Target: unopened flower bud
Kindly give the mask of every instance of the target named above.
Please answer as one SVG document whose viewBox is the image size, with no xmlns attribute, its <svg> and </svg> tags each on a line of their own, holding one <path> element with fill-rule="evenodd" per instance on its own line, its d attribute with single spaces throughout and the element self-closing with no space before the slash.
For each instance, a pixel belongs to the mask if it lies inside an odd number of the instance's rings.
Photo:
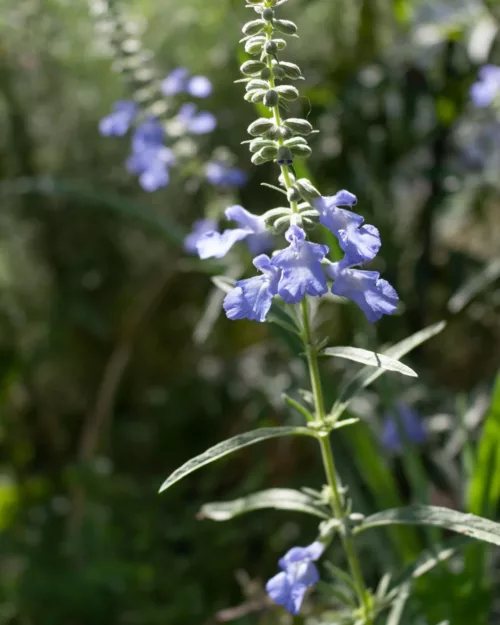
<svg viewBox="0 0 500 625">
<path fill-rule="evenodd" d="M 311 202 L 322 195 L 320 193 L 308 179 L 304 178 L 301 178 L 295 181 L 295 186 L 304 200 Z"/>
<path fill-rule="evenodd" d="M 279 126 L 275 125 L 266 132 L 266 137 L 270 139 L 288 139 L 292 137 L 292 131 L 284 126 Z"/>
<path fill-rule="evenodd" d="M 263 19 L 259 19 L 248 22 L 243 26 L 242 31 L 245 35 L 250 36 L 255 35 L 261 32 L 265 27 L 265 23 Z"/>
<path fill-rule="evenodd" d="M 293 80 L 297 80 L 303 77 L 299 66 L 293 63 L 288 62 L 284 61 L 280 61 L 279 67 L 282 69 L 287 78 Z"/>
<path fill-rule="evenodd" d="M 251 153 L 256 153 L 260 150 L 266 147 L 274 147 L 277 151 L 276 143 L 270 140 L 267 140 L 259 137 L 253 140 L 249 143 L 249 148 Z"/>
<path fill-rule="evenodd" d="M 285 77 L 285 72 L 280 66 L 276 65 L 275 67 L 274 65 L 273 71 L 275 78 L 280 80 Z"/>
<path fill-rule="evenodd" d="M 246 41 L 245 46 L 245 50 L 248 54 L 253 55 L 260 54 L 262 50 L 266 40 L 264 36 L 256 36 Z"/>
<path fill-rule="evenodd" d="M 294 86 L 290 85 L 281 85 L 276 88 L 277 93 L 278 91 L 279 96 L 288 101 L 293 101 L 299 98 L 299 92 Z"/>
<path fill-rule="evenodd" d="M 275 55 L 278 51 L 278 47 L 275 41 L 271 40 L 266 43 L 265 48 L 266 53 L 271 55 Z"/>
<path fill-rule="evenodd" d="M 245 87 L 246 91 L 249 91 L 255 89 L 263 89 L 267 90 L 268 88 L 268 83 L 265 81 L 258 79 L 254 78 L 246 83 Z"/>
<path fill-rule="evenodd" d="M 274 10 L 271 8 L 267 8 L 263 10 L 262 14 L 262 18 L 266 21 L 270 22 L 273 20 L 274 16 Z"/>
<path fill-rule="evenodd" d="M 289 202 L 299 202 L 302 198 L 302 197 L 299 191 L 296 187 L 292 187 L 288 190 L 287 195 L 287 197 Z"/>
<path fill-rule="evenodd" d="M 297 145 L 290 148 L 293 155 L 298 157 L 307 158 L 312 154 L 312 150 L 309 146 L 304 144 L 299 144 L 301 145 Z"/>
<path fill-rule="evenodd" d="M 255 60 L 249 60 L 241 65 L 240 69 L 242 73 L 248 76 L 254 76 L 259 74 L 262 70 L 266 68 L 265 64 L 263 62 Z"/>
<path fill-rule="evenodd" d="M 276 160 L 279 165 L 283 165 L 285 166 L 293 164 L 293 156 L 291 150 L 285 146 L 281 146 L 278 151 L 277 155 Z"/>
<path fill-rule="evenodd" d="M 290 118 L 284 121 L 284 125 L 292 130 L 294 133 L 306 136 L 310 134 L 313 130 L 312 126 L 307 120 L 299 118 Z"/>
<path fill-rule="evenodd" d="M 289 20 L 277 19 L 273 23 L 274 27 L 281 32 L 288 35 L 294 35 L 297 31 L 297 27 L 295 23 Z"/>
<path fill-rule="evenodd" d="M 285 142 L 286 147 L 292 148 L 298 146 L 303 145 L 307 145 L 307 142 L 305 138 L 300 136 L 299 136 L 288 139 Z"/>
<path fill-rule="evenodd" d="M 278 105 L 279 101 L 279 97 L 278 92 L 274 89 L 269 89 L 265 94 L 263 100 L 264 105 L 270 108 L 276 107 Z"/>
<path fill-rule="evenodd" d="M 259 136 L 265 133 L 276 125 L 272 119 L 264 118 L 259 118 L 250 125 L 247 130 L 248 133 L 253 136 Z"/>
<path fill-rule="evenodd" d="M 272 75 L 271 70 L 267 67 L 266 67 L 261 71 L 260 76 L 262 80 L 270 81 L 269 80 Z"/>
</svg>

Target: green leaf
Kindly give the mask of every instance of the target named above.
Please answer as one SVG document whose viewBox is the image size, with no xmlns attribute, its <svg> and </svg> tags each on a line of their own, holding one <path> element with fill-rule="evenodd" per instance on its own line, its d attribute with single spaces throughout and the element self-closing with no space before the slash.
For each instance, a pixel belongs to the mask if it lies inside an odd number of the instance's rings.
<svg viewBox="0 0 500 625">
<path fill-rule="evenodd" d="M 410 584 L 406 583 L 400 588 L 397 596 L 393 603 L 392 608 L 389 615 L 387 620 L 386 625 L 399 625 L 402 623 L 402 619 L 404 612 L 405 606 L 410 594 Z"/>
<path fill-rule="evenodd" d="M 255 430 L 237 435 L 214 446 L 203 453 L 191 459 L 171 474 L 163 483 L 160 488 L 159 492 L 163 492 L 175 483 L 196 470 L 221 458 L 237 450 L 264 440 L 285 436 L 302 435 L 316 437 L 315 433 L 310 429 L 302 427 L 269 427 Z"/>
<path fill-rule="evenodd" d="M 344 346 L 339 346 L 325 349 L 321 353 L 322 356 L 328 356 L 342 358 L 361 363 L 369 366 L 400 373 L 400 374 L 412 377 L 418 377 L 418 374 L 409 367 L 399 361 L 382 354 L 359 348 Z"/>
<path fill-rule="evenodd" d="M 374 372 L 371 367 L 364 367 L 347 385 L 332 409 L 332 414 L 339 414 L 347 407 L 354 396 L 361 390 L 367 387 L 382 375 L 386 371 L 383 369 L 379 369 Z M 393 359 L 398 360 L 429 339 L 441 332 L 446 327 L 446 322 L 439 322 L 420 331 L 384 351 L 383 355 Z"/>
<path fill-rule="evenodd" d="M 386 510 L 367 517 L 362 524 L 354 529 L 354 534 L 375 527 L 389 525 L 430 525 L 459 533 L 472 538 L 500 546 L 500 524 L 474 515 L 460 512 L 442 507 L 417 505 L 408 507 Z"/>
<path fill-rule="evenodd" d="M 274 488 L 259 492 L 227 502 L 213 502 L 203 505 L 198 516 L 201 519 L 210 519 L 216 521 L 225 521 L 246 513 L 261 509 L 268 509 L 291 510 L 306 513 L 324 519 L 330 518 L 327 509 L 319 504 L 310 496 L 297 490 Z"/>
<path fill-rule="evenodd" d="M 235 279 L 228 276 L 221 275 L 211 276 L 211 281 L 215 286 L 226 294 L 233 290 L 235 283 Z"/>
</svg>

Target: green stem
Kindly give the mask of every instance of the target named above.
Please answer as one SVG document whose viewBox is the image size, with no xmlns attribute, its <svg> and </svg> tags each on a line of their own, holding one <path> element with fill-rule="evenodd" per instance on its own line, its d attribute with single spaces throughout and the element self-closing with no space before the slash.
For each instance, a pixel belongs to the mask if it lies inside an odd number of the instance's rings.
<svg viewBox="0 0 500 625">
<path fill-rule="evenodd" d="M 342 543 L 353 579 L 364 621 L 364 625 L 373 625 L 373 616 L 370 597 L 366 587 L 349 524 L 344 522 L 346 518 L 346 513 L 336 474 L 332 449 L 328 433 L 330 429 L 326 428 L 325 432 L 319 438 L 324 468 L 330 491 L 330 503 L 333 514 L 336 518 L 343 522 L 340 534 Z M 315 419 L 326 424 L 326 416 L 318 363 L 317 350 L 312 338 L 307 302 L 305 298 L 301 303 L 302 337 L 305 345 L 315 409 Z M 285 188 L 289 191 L 292 187 L 292 181 L 288 166 L 280 166 Z M 275 89 L 275 80 L 271 55 L 267 55 L 267 66 L 270 70 L 269 87 Z M 279 108 L 277 105 L 273 110 L 273 117 L 277 126 L 282 126 L 282 121 Z M 299 212 L 297 202 L 290 200 L 290 208 L 295 215 Z M 273 30 L 271 22 L 267 28 L 267 40 L 272 40 Z M 278 142 L 281 147 L 284 143 L 281 137 Z"/>
</svg>

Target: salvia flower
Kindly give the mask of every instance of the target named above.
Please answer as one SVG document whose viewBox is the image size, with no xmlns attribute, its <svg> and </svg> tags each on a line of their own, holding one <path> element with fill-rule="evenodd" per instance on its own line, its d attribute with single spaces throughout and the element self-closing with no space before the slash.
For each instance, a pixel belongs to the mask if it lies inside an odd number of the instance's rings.
<svg viewBox="0 0 500 625">
<path fill-rule="evenodd" d="M 114 104 L 112 113 L 100 120 L 99 125 L 100 133 L 105 136 L 124 136 L 129 130 L 139 110 L 137 104 L 130 100 L 119 100 Z"/>
<path fill-rule="evenodd" d="M 285 235 L 286 240 L 290 243 L 289 247 L 277 253 L 273 258 L 273 264 L 282 270 L 282 276 L 279 283 L 278 292 L 286 303 L 293 304 L 300 302 L 307 294 L 314 296 L 324 295 L 328 291 L 326 277 L 320 264 L 328 252 L 327 246 L 309 242 L 305 238 L 305 232 L 299 226 L 291 225 Z"/>
<path fill-rule="evenodd" d="M 184 238 L 184 250 L 191 254 L 197 254 L 197 243 L 204 235 L 210 232 L 215 232 L 217 229 L 217 224 L 213 219 L 204 218 L 194 222 L 192 231 Z"/>
<path fill-rule="evenodd" d="M 351 211 L 339 208 L 341 206 L 347 206 L 352 207 L 357 201 L 356 197 L 348 191 L 343 190 L 331 197 L 319 197 L 312 202 L 319 214 L 319 221 L 335 235 L 348 260 L 349 265 L 356 265 L 372 260 L 377 254 L 381 245 L 378 229 L 371 225 L 362 225 L 364 221 L 363 217 Z"/>
<path fill-rule="evenodd" d="M 484 108 L 490 105 L 500 91 L 500 67 L 493 65 L 484 65 L 479 72 L 479 80 L 472 85 L 470 92 L 472 100 L 476 107 L 480 108 Z"/>
<path fill-rule="evenodd" d="M 195 104 L 191 103 L 186 103 L 180 107 L 177 117 L 182 123 L 188 132 L 196 135 L 207 134 L 213 131 L 217 124 L 215 116 L 208 112 L 197 112 L 197 108 Z"/>
<path fill-rule="evenodd" d="M 327 273 L 334 281 L 331 291 L 335 295 L 345 297 L 356 303 L 361 309 L 372 324 L 377 321 L 385 314 L 390 315 L 394 313 L 397 307 L 399 299 L 395 289 L 385 280 L 381 278 L 379 272 L 360 270 L 345 266 L 343 260 L 339 263 L 329 264 L 326 269 Z"/>
<path fill-rule="evenodd" d="M 205 173 L 208 182 L 214 186 L 229 187 L 241 187 L 245 185 L 248 179 L 248 175 L 241 169 L 227 165 L 219 160 L 209 161 L 206 167 Z"/>
<path fill-rule="evenodd" d="M 262 275 L 238 281 L 235 284 L 235 288 L 226 295 L 223 305 L 225 311 L 228 318 L 233 320 L 246 318 L 247 319 L 263 322 L 271 306 L 273 297 L 277 294 L 278 283 L 280 276 L 280 271 L 272 263 L 270 258 L 267 255 L 263 254 L 256 257 L 253 262 L 254 266 L 262 272 Z"/>
<path fill-rule="evenodd" d="M 139 181 L 144 190 L 151 192 L 168 185 L 169 179 L 169 168 L 176 161 L 172 150 L 164 145 L 165 137 L 165 132 L 160 122 L 154 118 L 150 118 L 136 128 L 132 138 L 132 153 L 127 161 L 127 169 L 132 173 L 139 175 Z"/>
<path fill-rule="evenodd" d="M 428 437 L 417 412 L 403 402 L 398 402 L 396 406 L 397 414 L 389 413 L 385 417 L 382 434 L 382 444 L 388 450 L 394 452 L 401 452 L 403 447 L 401 433 L 410 442 L 416 444 L 423 444 Z"/>
<path fill-rule="evenodd" d="M 270 579 L 266 585 L 266 591 L 274 602 L 283 606 L 289 612 L 295 615 L 299 613 L 307 589 L 315 585 L 320 580 L 318 569 L 314 563 L 323 554 L 324 546 L 321 542 L 317 541 L 306 547 L 294 547 L 287 552 L 284 557 L 279 560 L 279 565 L 282 571 Z"/>
<path fill-rule="evenodd" d="M 176 68 L 161 82 L 161 90 L 163 94 L 168 97 L 177 95 L 183 93 L 187 93 L 194 97 L 205 98 L 211 95 L 212 91 L 212 85 L 209 79 L 204 76 L 190 76 L 189 71 L 185 68 Z"/>
<path fill-rule="evenodd" d="M 225 212 L 226 219 L 235 221 L 240 227 L 233 229 L 228 229 L 221 233 L 215 231 L 207 233 L 200 238 L 197 243 L 197 249 L 201 259 L 212 258 L 223 258 L 236 242 L 245 239 L 252 254 L 258 254 L 270 249 L 271 243 L 271 234 L 267 229 L 263 219 L 247 211 L 239 205 L 229 207 Z"/>
</svg>

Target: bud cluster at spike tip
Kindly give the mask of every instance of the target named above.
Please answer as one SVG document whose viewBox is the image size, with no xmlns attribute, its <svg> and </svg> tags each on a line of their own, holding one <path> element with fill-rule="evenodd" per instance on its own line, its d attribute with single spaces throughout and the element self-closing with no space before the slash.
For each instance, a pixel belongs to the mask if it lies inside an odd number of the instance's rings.
<svg viewBox="0 0 500 625">
<path fill-rule="evenodd" d="M 278 59 L 278 51 L 285 47 L 286 41 L 274 38 L 275 30 L 282 34 L 295 34 L 296 30 L 292 22 L 277 19 L 274 9 L 285 2 L 246 2 L 259 15 L 259 19 L 247 23 L 243 28 L 245 45 L 256 58 L 245 62 L 241 69 L 247 77 L 245 98 L 250 101 L 261 102 L 270 109 L 270 116 L 260 118 L 250 125 L 248 131 L 252 138 L 249 145 L 254 164 L 275 160 L 281 169 L 280 184 L 286 189 L 291 208 L 278 207 L 261 216 L 253 215 L 241 207 L 231 207 L 226 212 L 226 218 L 236 221 L 238 227 L 221 231 L 197 226 L 188 239 L 190 252 L 195 246 L 201 259 L 224 257 L 236 243 L 245 240 L 251 252 L 255 255 L 254 264 L 260 273 L 253 277 L 237 281 L 233 290 L 226 295 L 223 306 L 228 318 L 265 321 L 274 297 L 280 297 L 288 304 L 297 304 L 307 296 L 320 297 L 330 292 L 355 302 L 373 324 L 385 314 L 394 314 L 398 304 L 398 297 L 392 286 L 375 271 L 367 271 L 359 267 L 375 258 L 382 244 L 377 227 L 364 223 L 363 217 L 351 210 L 358 201 L 353 194 L 344 190 L 331 197 L 325 197 L 306 179 L 295 179 L 289 167 L 298 155 L 307 156 L 310 150 L 304 137 L 314 132 L 311 124 L 306 120 L 294 117 L 281 119 L 286 107 L 280 80 L 290 77 L 295 80 L 302 77 L 299 66 Z M 306 229 L 317 221 L 335 235 L 344 256 L 340 262 L 332 263 L 327 259 L 329 247 L 308 241 Z M 284 227 L 288 246 L 270 255 L 271 232 L 278 233 Z"/>
</svg>

